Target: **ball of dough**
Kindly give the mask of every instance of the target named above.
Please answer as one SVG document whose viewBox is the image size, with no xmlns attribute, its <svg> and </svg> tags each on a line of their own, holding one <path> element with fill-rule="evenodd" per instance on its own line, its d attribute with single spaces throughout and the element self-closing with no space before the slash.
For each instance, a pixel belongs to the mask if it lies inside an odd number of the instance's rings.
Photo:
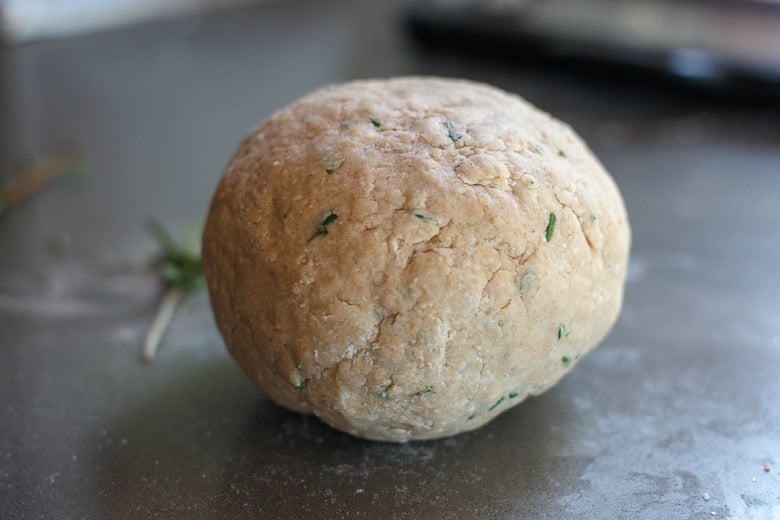
<svg viewBox="0 0 780 520">
<path fill-rule="evenodd" d="M 399 442 L 442 437 L 477 428 L 522 401 L 551 387 L 608 333 L 620 310 L 631 233 L 623 201 L 613 180 L 571 129 L 512 94 L 475 82 L 430 78 L 400 78 L 350 83 L 318 90 L 270 117 L 240 144 L 214 195 L 204 234 L 203 262 L 216 321 L 231 354 L 268 397 L 290 410 L 314 414 L 335 428 L 368 439 Z"/>
</svg>

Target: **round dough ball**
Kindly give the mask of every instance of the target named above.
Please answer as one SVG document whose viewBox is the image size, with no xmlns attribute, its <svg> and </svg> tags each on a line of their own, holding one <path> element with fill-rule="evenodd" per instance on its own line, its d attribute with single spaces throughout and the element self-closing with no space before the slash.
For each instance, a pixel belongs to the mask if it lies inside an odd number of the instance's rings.
<svg viewBox="0 0 780 520">
<path fill-rule="evenodd" d="M 622 199 L 612 179 L 572 130 L 515 96 L 479 83 L 433 78 L 400 78 L 350 83 L 317 91 L 273 115 L 241 143 L 215 193 L 204 234 L 203 262 L 216 321 L 231 354 L 268 397 L 288 409 L 314 414 L 333 427 L 363 438 L 390 441 L 438 438 L 477 428 L 523 400 L 548 389 L 607 334 L 620 311 L 631 233 Z"/>
</svg>

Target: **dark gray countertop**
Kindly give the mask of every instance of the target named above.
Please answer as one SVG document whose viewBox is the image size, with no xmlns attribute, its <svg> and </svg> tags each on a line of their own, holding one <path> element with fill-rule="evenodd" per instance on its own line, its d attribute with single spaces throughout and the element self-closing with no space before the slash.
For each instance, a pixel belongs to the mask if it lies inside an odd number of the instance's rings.
<svg viewBox="0 0 780 520">
<path fill-rule="evenodd" d="M 92 176 L 63 179 L 0 220 L 0 518 L 659 518 L 780 518 L 780 117 L 777 110 L 732 105 L 533 70 L 412 49 L 397 28 L 394 2 L 316 1 L 263 4 L 202 19 L 187 19 L 2 50 L 2 178 L 9 178 L 15 160 L 70 145 L 80 148 L 91 166 Z M 140 344 L 159 297 L 154 279 L 141 269 L 156 247 L 143 229 L 144 219 L 154 215 L 178 230 L 203 215 L 221 169 L 242 135 L 269 113 L 319 85 L 348 79 L 412 73 L 463 76 L 494 83 L 520 94 L 573 125 L 600 156 L 623 190 L 633 226 L 634 244 L 623 314 L 609 338 L 554 389 L 509 411 L 479 431 L 439 441 L 396 445 L 360 441 L 274 406 L 257 391 L 225 353 L 203 293 L 188 299 L 177 315 L 158 359 L 148 367 L 139 361 Z"/>
</svg>

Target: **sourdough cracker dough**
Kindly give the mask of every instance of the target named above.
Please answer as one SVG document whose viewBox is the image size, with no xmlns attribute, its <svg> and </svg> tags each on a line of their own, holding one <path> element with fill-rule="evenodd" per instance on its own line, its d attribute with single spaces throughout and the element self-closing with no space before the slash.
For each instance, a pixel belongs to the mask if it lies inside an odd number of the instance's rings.
<svg viewBox="0 0 780 520">
<path fill-rule="evenodd" d="M 572 130 L 513 95 L 479 83 L 433 78 L 399 78 L 351 83 L 318 90 L 272 116 L 241 143 L 215 193 L 204 234 L 203 261 L 215 318 L 229 350 L 244 370 L 272 400 L 291 410 L 315 414 L 333 427 L 367 439 L 394 441 L 437 438 L 477 428 L 516 404 L 551 387 L 586 353 L 602 340 L 616 320 L 621 304 L 631 234 L 623 201 L 612 179 Z"/>
</svg>

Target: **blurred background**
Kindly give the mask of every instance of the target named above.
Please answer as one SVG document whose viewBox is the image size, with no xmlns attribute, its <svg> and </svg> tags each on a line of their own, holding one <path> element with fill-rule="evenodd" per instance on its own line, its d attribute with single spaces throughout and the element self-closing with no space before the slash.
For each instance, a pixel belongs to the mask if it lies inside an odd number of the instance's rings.
<svg viewBox="0 0 780 520">
<path fill-rule="evenodd" d="M 766 0 L 489 0 L 375 0 L 0 0 L 3 45 L 0 51 L 0 443 L 0 518 L 463 518 L 695 518 L 780 519 L 780 379 L 780 209 L 780 4 Z M 479 431 L 445 440 L 399 447 L 360 441 L 272 405 L 252 386 L 226 354 L 203 292 L 190 293 L 179 307 L 153 365 L 142 364 L 139 352 L 163 291 L 152 265 L 161 251 L 143 227 L 150 217 L 162 221 L 177 239 L 204 217 L 221 171 L 243 135 L 270 114 L 317 87 L 353 79 L 411 74 L 462 77 L 490 83 L 518 94 L 573 126 L 597 154 L 622 189 L 633 227 L 633 249 L 623 314 L 609 338 L 554 389 L 513 409 Z"/>
<path fill-rule="evenodd" d="M 173 18 L 179 16 L 191 16 L 211 10 L 244 4 L 249 4 L 258 0 L 91 0 L 4 0 L 0 3 L 4 12 L 3 25 L 6 38 L 13 42 L 21 42 L 47 38 L 64 37 L 158 19 Z"/>
<path fill-rule="evenodd" d="M 749 79 L 775 83 L 780 80 L 777 50 L 780 46 L 780 2 L 775 0 L 554 0 L 423 0 L 406 3 L 405 8 L 416 36 L 449 47 L 548 59 L 576 58 L 593 63 L 631 65 L 635 72 L 657 70 L 688 79 L 731 85 Z M 210 11 L 257 3 L 263 0 L 69 0 L 2 0 L 3 28 L 6 40 L 15 43 L 69 36 L 158 19 L 193 16 Z"/>
</svg>

